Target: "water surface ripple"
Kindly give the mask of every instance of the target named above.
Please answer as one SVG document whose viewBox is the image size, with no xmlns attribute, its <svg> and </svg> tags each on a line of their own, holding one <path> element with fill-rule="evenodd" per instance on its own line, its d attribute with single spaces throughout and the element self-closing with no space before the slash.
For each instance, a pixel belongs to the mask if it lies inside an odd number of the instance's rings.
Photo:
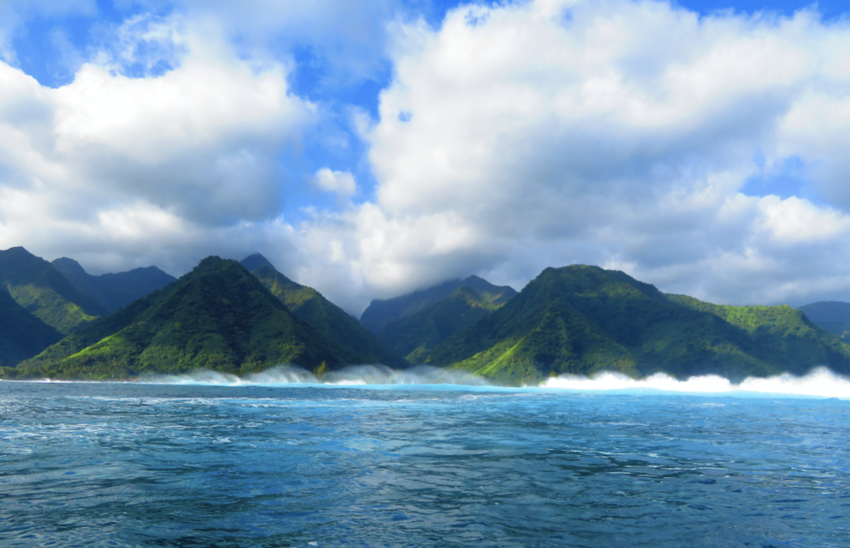
<svg viewBox="0 0 850 548">
<path fill-rule="evenodd" d="M 0 383 L 0 540 L 4 547 L 150 546 L 155 547 L 421 546 L 734 547 L 847 547 L 850 542 L 850 401 L 821 399 L 554 393 L 541 391 L 435 390 L 257 386 L 235 387 L 81 383 L 4 383 Z"/>
</svg>

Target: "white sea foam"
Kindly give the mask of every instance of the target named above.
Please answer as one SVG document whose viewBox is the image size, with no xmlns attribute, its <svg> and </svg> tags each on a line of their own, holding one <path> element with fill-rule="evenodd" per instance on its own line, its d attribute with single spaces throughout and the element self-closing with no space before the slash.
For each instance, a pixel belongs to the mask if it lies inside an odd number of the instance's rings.
<svg viewBox="0 0 850 548">
<path fill-rule="evenodd" d="M 341 370 L 328 373 L 322 377 L 322 381 L 331 384 L 349 385 L 356 384 L 379 385 L 401 385 L 418 384 L 422 385 L 437 384 L 484 386 L 490 384 L 478 376 L 459 371 L 451 371 L 439 368 L 421 365 L 403 370 L 395 370 L 386 366 L 378 365 L 349 366 Z"/>
<path fill-rule="evenodd" d="M 724 378 L 714 375 L 700 376 L 681 381 L 665 374 L 656 374 L 644 379 L 633 379 L 622 374 L 606 372 L 596 375 L 591 378 L 567 375 L 549 379 L 539 386 L 549 389 L 559 389 L 575 391 L 626 391 L 630 392 L 653 391 L 684 393 L 707 393 L 711 394 L 734 393 L 744 394 L 748 393 L 808 396 L 850 399 L 850 379 L 836 374 L 825 368 L 821 367 L 802 377 L 786 374 L 768 378 L 757 378 L 749 377 L 739 384 L 734 384 Z"/>
<path fill-rule="evenodd" d="M 304 369 L 296 366 L 280 366 L 244 377 L 211 371 L 199 371 L 188 374 L 174 375 L 163 375 L 144 378 L 143 382 L 163 384 L 187 384 L 243 386 L 248 385 L 269 385 L 318 384 L 338 386 L 389 385 L 445 385 L 486 386 L 490 383 L 477 376 L 464 372 L 452 371 L 426 366 L 417 366 L 403 370 L 397 370 L 381 365 L 359 365 L 325 373 L 319 377 Z"/>
<path fill-rule="evenodd" d="M 569 375 L 550 378 L 538 386 L 524 386 L 521 390 L 560 390 L 576 392 L 671 393 L 714 394 L 769 394 L 850 399 L 850 380 L 821 367 L 802 377 L 786 374 L 768 378 L 748 378 L 737 385 L 718 375 L 697 376 L 682 381 L 661 373 L 642 379 L 634 379 L 619 373 L 605 372 L 589 377 Z M 379 386 L 415 385 L 447 385 L 498 388 L 480 377 L 468 373 L 425 366 L 419 366 L 399 371 L 382 365 L 360 365 L 329 372 L 319 377 L 298 366 L 281 366 L 244 377 L 223 373 L 203 371 L 180 375 L 168 375 L 145 378 L 142 382 L 169 384 L 187 384 L 239 386 L 276 385 Z"/>
</svg>

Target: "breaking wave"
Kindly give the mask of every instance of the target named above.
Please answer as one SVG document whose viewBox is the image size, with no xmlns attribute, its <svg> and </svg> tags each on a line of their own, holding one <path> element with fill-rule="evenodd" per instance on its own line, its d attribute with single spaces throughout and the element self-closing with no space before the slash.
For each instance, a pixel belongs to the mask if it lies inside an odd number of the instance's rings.
<svg viewBox="0 0 850 548">
<path fill-rule="evenodd" d="M 785 374 L 767 378 L 757 378 L 749 377 L 739 384 L 734 384 L 722 377 L 714 375 L 699 376 L 680 381 L 668 375 L 659 373 L 643 379 L 634 379 L 621 374 L 608 372 L 599 374 L 590 378 L 568 375 L 551 378 L 540 385 L 541 388 L 577 391 L 618 391 L 631 393 L 652 392 L 662 392 L 701 394 L 776 394 L 850 399 L 850 379 L 836 374 L 824 367 L 820 367 L 801 377 Z"/>
<path fill-rule="evenodd" d="M 403 370 L 397 370 L 381 365 L 361 365 L 347 367 L 341 370 L 328 372 L 318 377 L 305 369 L 295 366 L 280 366 L 243 377 L 230 374 L 210 371 L 199 371 L 188 374 L 156 376 L 142 379 L 142 382 L 172 384 L 246 385 L 270 385 L 315 384 L 338 386 L 391 385 L 444 385 L 487 386 L 491 384 L 480 377 L 465 372 L 453 371 L 427 366 L 418 366 Z"/>
<path fill-rule="evenodd" d="M 686 380 L 679 380 L 661 373 L 642 379 L 635 379 L 619 373 L 605 372 L 589 377 L 567 375 L 550 378 L 537 386 L 525 386 L 508 390 L 535 390 L 581 392 L 613 392 L 634 394 L 663 393 L 754 395 L 780 395 L 850 399 L 850 380 L 821 367 L 802 377 L 785 374 L 768 378 L 749 378 L 738 384 L 716 375 L 692 377 Z M 159 376 L 143 378 L 140 382 L 166 384 L 193 384 L 234 386 L 275 385 L 376 386 L 421 385 L 449 385 L 499 389 L 505 389 L 473 374 L 425 366 L 418 366 L 404 370 L 397 370 L 381 365 L 362 365 L 349 367 L 318 376 L 298 366 L 281 366 L 243 377 L 230 374 L 208 371 L 200 371 L 189 374 Z"/>
</svg>

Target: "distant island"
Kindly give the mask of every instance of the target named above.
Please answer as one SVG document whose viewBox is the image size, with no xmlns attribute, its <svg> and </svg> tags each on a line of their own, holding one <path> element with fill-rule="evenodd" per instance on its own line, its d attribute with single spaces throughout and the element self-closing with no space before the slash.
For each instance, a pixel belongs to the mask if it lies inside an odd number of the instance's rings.
<svg viewBox="0 0 850 548">
<path fill-rule="evenodd" d="M 89 276 L 75 260 L 65 258 L 49 263 L 19 247 L 0 253 L 0 379 L 37 379 L 122 380 L 146 375 L 187 373 L 202 369 L 245 376 L 287 363 L 300 366 L 319 375 L 353 365 L 382 364 L 398 370 L 421 364 L 467 372 L 504 385 L 535 384 L 558 374 L 587 375 L 612 370 L 637 378 L 661 372 L 682 379 L 696 375 L 717 374 L 733 381 L 789 373 L 800 376 L 821 365 L 839 374 L 850 375 L 850 347 L 846 342 L 850 313 L 848 303 L 814 303 L 806 307 L 713 305 L 687 296 L 666 294 L 621 272 L 583 265 L 546 269 L 519 292 L 474 276 L 371 304 L 358 321 L 311 288 L 291 281 L 258 253 L 238 262 L 210 256 L 177 281 L 155 267 L 111 275 Z"/>
</svg>

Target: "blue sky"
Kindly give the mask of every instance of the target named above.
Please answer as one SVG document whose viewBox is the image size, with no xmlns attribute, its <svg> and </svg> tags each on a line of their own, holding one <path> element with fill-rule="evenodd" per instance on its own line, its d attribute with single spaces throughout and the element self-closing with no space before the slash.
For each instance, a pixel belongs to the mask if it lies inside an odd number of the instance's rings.
<svg viewBox="0 0 850 548">
<path fill-rule="evenodd" d="M 619 269 L 666 290 L 724 303 L 801 304 L 821 299 L 850 300 L 850 162 L 844 158 L 850 131 L 850 20 L 843 2 L 739 1 L 530 0 L 518 2 L 463 3 L 432 0 L 276 2 L 46 0 L 0 3 L 0 248 L 22 245 L 44 258 L 75 257 L 93 274 L 155 264 L 179 276 L 209 253 L 237 259 L 259 250 L 289 276 L 317 288 L 356 315 L 374 298 L 384 298 L 471 273 L 520 288 L 547 266 L 584 263 Z"/>
</svg>

